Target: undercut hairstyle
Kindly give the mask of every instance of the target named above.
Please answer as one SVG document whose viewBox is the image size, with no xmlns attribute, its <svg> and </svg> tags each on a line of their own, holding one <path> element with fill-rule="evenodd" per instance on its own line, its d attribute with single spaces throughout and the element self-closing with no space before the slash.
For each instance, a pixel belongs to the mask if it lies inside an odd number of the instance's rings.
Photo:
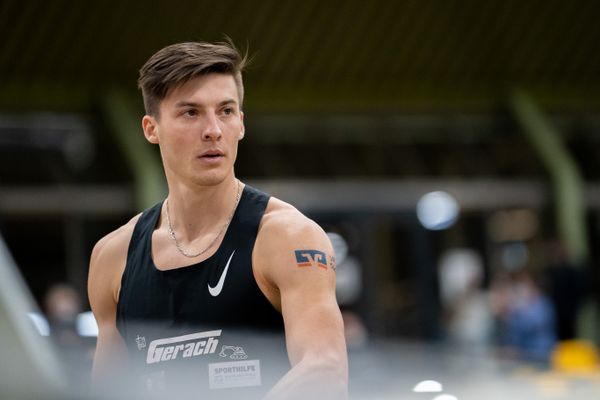
<svg viewBox="0 0 600 400">
<path fill-rule="evenodd" d="M 168 95 L 169 91 L 185 83 L 194 78 L 212 73 L 230 74 L 234 79 L 238 92 L 240 109 L 242 107 L 244 92 L 242 77 L 242 72 L 248 61 L 247 51 L 243 56 L 229 39 L 227 42 L 210 43 L 204 42 L 188 42 L 175 44 L 165 47 L 152 55 L 139 71 L 138 86 L 142 92 L 146 114 L 159 118 L 159 103 Z"/>
</svg>

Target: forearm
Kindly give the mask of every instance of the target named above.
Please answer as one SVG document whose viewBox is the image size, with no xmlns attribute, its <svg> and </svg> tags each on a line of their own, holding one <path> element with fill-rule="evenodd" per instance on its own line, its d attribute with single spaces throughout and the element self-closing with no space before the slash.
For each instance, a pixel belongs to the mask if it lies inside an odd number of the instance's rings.
<svg viewBox="0 0 600 400">
<path fill-rule="evenodd" d="M 309 359 L 307 358 L 299 362 L 285 375 L 280 380 L 269 392 L 264 400 L 287 399 L 304 399 L 311 398 L 343 400 L 347 399 L 348 395 L 347 382 L 348 384 L 347 363 L 345 358 L 337 360 Z"/>
<path fill-rule="evenodd" d="M 126 348 L 122 340 L 116 331 L 99 335 L 93 363 L 91 377 L 93 387 L 101 389 L 107 385 L 114 385 L 127 375 L 128 367 L 128 357 Z"/>
</svg>

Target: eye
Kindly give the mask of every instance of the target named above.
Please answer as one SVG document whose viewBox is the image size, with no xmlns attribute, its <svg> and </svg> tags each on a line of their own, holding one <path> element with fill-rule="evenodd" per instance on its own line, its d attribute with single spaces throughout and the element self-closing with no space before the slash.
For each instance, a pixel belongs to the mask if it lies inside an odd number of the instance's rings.
<svg viewBox="0 0 600 400">
<path fill-rule="evenodd" d="M 235 111 L 232 107 L 227 107 L 223 109 L 223 114 L 226 115 L 230 115 L 234 114 L 234 110 Z"/>
<path fill-rule="evenodd" d="M 193 109 L 188 109 L 183 112 L 183 115 L 190 117 L 194 117 L 198 115 L 198 114 L 197 110 Z"/>
</svg>

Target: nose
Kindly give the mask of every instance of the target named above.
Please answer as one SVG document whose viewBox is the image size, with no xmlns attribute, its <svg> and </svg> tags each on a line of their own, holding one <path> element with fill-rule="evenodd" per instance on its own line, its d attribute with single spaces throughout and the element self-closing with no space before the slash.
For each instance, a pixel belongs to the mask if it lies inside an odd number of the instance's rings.
<svg viewBox="0 0 600 400">
<path fill-rule="evenodd" d="M 207 141 L 215 140 L 219 140 L 222 135 L 222 131 L 219 124 L 218 118 L 214 115 L 210 114 L 207 118 L 207 124 L 202 134 L 202 138 Z"/>
</svg>

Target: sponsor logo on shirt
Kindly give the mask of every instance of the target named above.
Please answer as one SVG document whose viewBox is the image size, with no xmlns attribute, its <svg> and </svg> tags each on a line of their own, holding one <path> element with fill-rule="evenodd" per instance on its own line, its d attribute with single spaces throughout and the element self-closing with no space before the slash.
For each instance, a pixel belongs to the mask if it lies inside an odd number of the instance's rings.
<svg viewBox="0 0 600 400">
<path fill-rule="evenodd" d="M 218 338 L 220 337 L 222 330 L 215 330 L 213 331 L 200 332 L 180 336 L 153 340 L 148 347 L 146 363 L 151 364 L 173 360 L 180 358 L 188 358 L 211 354 L 215 353 L 219 342 Z"/>
<path fill-rule="evenodd" d="M 235 252 L 235 249 L 231 254 L 217 284 L 215 287 L 211 287 L 209 283 L 208 285 L 208 289 L 211 296 L 216 297 L 221 293 L 228 270 L 230 263 Z"/>
<path fill-rule="evenodd" d="M 138 350 L 143 350 L 145 347 L 146 349 L 146 342 L 145 337 L 138 335 L 137 336 L 135 340 L 137 345 Z"/>
<path fill-rule="evenodd" d="M 237 346 L 223 345 L 221 351 L 219 354 L 220 357 L 224 357 L 224 358 L 228 357 L 231 359 L 236 360 L 240 360 L 247 359 L 248 357 L 244 350 L 242 346 Z"/>
<path fill-rule="evenodd" d="M 245 360 L 243 361 L 238 361 L 219 363 L 210 363 L 208 367 L 209 373 L 209 385 L 210 389 L 219 389 L 240 387 L 261 386 L 261 375 L 260 360 Z"/>
</svg>

